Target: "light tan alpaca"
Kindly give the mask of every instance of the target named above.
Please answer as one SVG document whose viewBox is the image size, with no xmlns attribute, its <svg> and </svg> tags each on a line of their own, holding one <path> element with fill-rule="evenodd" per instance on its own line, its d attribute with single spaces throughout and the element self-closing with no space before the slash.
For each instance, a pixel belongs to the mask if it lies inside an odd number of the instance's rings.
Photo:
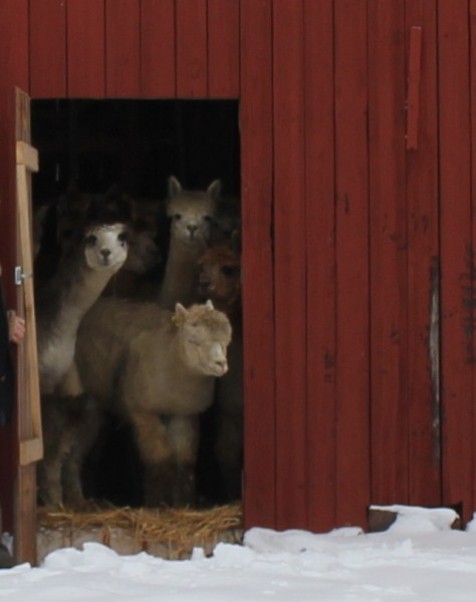
<svg viewBox="0 0 476 602">
<path fill-rule="evenodd" d="M 174 312 L 162 309 L 155 303 L 144 303 L 118 299 L 105 298 L 98 301 L 85 318 L 79 330 L 76 354 L 76 362 L 82 385 L 87 394 L 94 398 L 101 410 L 116 412 L 132 423 L 139 452 L 145 467 L 145 502 L 148 506 L 193 504 L 195 495 L 195 468 L 199 433 L 198 428 L 199 415 L 212 404 L 215 378 L 222 377 L 227 371 L 227 350 L 231 337 L 231 326 L 225 314 L 214 309 L 211 302 L 192 306 L 188 310 L 178 303 Z M 67 476 L 69 484 L 80 481 L 79 467 L 70 467 L 78 473 Z M 84 451 L 79 451 L 80 457 L 84 457 Z"/>
<path fill-rule="evenodd" d="M 172 309 L 178 301 L 186 306 L 197 301 L 196 295 L 197 285 L 197 259 L 206 247 L 210 237 L 213 223 L 213 217 L 216 211 L 221 185 L 219 180 L 213 181 L 206 191 L 188 190 L 184 189 L 175 177 L 171 176 L 168 181 L 167 215 L 171 219 L 170 232 L 170 241 L 164 276 L 159 295 L 159 302 L 164 308 Z"/>
<path fill-rule="evenodd" d="M 241 493 L 243 454 L 243 347 L 241 291 L 241 261 L 238 251 L 225 245 L 219 245 L 208 248 L 199 259 L 199 295 L 204 299 L 211 299 L 215 307 L 226 313 L 230 320 L 233 330 L 233 338 L 228 350 L 229 372 L 216 382 L 216 438 L 214 447 L 216 458 L 220 472 L 221 483 L 224 495 L 229 500 L 240 499 Z"/>
</svg>

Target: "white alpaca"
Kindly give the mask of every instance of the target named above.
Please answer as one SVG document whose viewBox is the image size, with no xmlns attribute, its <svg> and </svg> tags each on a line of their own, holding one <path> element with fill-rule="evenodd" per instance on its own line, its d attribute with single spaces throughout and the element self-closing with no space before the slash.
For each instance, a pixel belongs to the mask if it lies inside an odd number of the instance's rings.
<svg viewBox="0 0 476 602">
<path fill-rule="evenodd" d="M 173 175 L 168 180 L 167 214 L 171 220 L 170 233 L 170 241 L 164 277 L 159 294 L 159 302 L 164 308 L 172 309 L 178 301 L 186 306 L 197 301 L 196 293 L 197 287 L 197 259 L 206 247 L 210 237 L 213 224 L 213 217 L 216 211 L 221 185 L 219 180 L 213 181 L 206 191 L 185 190 Z"/>
<path fill-rule="evenodd" d="M 61 254 L 53 276 L 43 281 L 35 280 L 35 294 L 39 372 L 45 447 L 44 459 L 39 465 L 38 475 L 40 496 L 45 504 L 58 504 L 62 501 L 58 486 L 49 477 L 51 464 L 58 462 L 56 444 L 59 434 L 62 438 L 62 455 L 68 454 L 73 441 L 68 434 L 80 418 L 84 422 L 86 415 L 90 415 L 90 406 L 84 398 L 74 401 L 62 398 L 60 387 L 66 374 L 72 371 L 78 327 L 84 315 L 97 300 L 112 276 L 121 268 L 127 257 L 126 227 L 123 223 L 103 224 L 92 223 L 86 227 L 80 219 L 80 227 L 75 229 L 74 223 L 66 224 L 71 215 L 66 219 L 61 219 L 58 230 L 63 238 L 60 242 Z M 60 433 L 55 427 L 61 422 Z M 57 419 L 58 414 L 62 416 L 62 422 Z M 88 436 L 88 428 L 83 436 Z"/>
<path fill-rule="evenodd" d="M 193 503 L 195 492 L 195 469 L 198 440 L 198 416 L 212 404 L 216 377 L 222 377 L 227 371 L 227 348 L 231 339 L 231 326 L 225 314 L 214 309 L 211 302 L 192 306 L 188 310 L 178 303 L 174 312 L 162 309 L 155 303 L 134 302 L 121 299 L 103 298 L 88 312 L 79 329 L 75 360 L 84 390 L 96 401 L 101 409 L 118 413 L 132 423 L 140 455 L 145 466 L 145 503 L 150 506 L 161 504 L 181 505 Z M 66 481 L 79 483 L 80 462 L 66 466 Z M 79 458 L 84 458 L 85 449 L 79 451 Z M 80 448 L 83 440 L 78 440 L 76 448 Z M 60 436 L 55 445 L 62 445 Z"/>
<path fill-rule="evenodd" d="M 35 293 L 40 384 L 41 394 L 53 394 L 57 385 L 71 366 L 73 360 L 77 330 L 84 315 L 99 297 L 112 276 L 121 268 L 127 257 L 126 227 L 120 223 L 103 225 L 94 224 L 84 229 L 80 240 L 73 236 L 64 247 L 55 276 L 43 283 L 37 283 Z"/>
</svg>

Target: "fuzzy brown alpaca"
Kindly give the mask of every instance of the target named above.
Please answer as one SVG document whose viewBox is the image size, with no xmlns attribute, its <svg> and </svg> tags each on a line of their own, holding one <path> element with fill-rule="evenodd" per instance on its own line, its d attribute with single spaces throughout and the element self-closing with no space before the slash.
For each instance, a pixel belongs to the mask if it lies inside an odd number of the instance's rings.
<svg viewBox="0 0 476 602">
<path fill-rule="evenodd" d="M 216 411 L 217 421 L 216 430 L 215 453 L 219 468 L 224 496 L 231 501 L 240 498 L 241 494 L 243 442 L 243 348 L 241 292 L 241 258 L 237 250 L 226 245 L 216 245 L 206 250 L 198 260 L 199 270 L 199 295 L 203 298 L 210 298 L 216 307 L 228 315 L 233 329 L 233 338 L 228 351 L 229 372 L 216 382 Z"/>
</svg>

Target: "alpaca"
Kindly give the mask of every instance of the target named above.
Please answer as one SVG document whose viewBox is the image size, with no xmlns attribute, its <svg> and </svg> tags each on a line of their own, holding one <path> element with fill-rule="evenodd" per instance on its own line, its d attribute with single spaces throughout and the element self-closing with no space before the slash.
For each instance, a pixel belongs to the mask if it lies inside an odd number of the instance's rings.
<svg viewBox="0 0 476 602">
<path fill-rule="evenodd" d="M 219 470 L 223 492 L 226 498 L 230 500 L 238 499 L 241 494 L 241 483 L 243 444 L 243 347 L 241 297 L 241 261 L 237 251 L 225 245 L 217 245 L 207 249 L 198 260 L 199 270 L 199 283 L 198 294 L 205 299 L 211 299 L 215 307 L 223 312 L 229 317 L 233 330 L 233 338 L 228 350 L 229 372 L 216 382 L 216 429 L 215 452 Z"/>
<path fill-rule="evenodd" d="M 162 253 L 159 246 L 159 219 L 160 205 L 157 200 L 147 200 L 128 198 L 131 209 L 131 218 L 129 226 L 128 243 L 128 255 L 126 261 L 120 270 L 112 277 L 105 290 L 103 296 L 127 297 L 140 299 L 155 298 L 157 287 L 156 283 L 159 277 L 157 272 L 162 262 Z"/>
<path fill-rule="evenodd" d="M 98 301 L 85 317 L 79 329 L 75 361 L 85 395 L 92 397 L 100 410 L 118 413 L 132 424 L 138 448 L 145 470 L 144 497 L 147 506 L 193 504 L 195 495 L 195 467 L 199 435 L 198 428 L 199 415 L 213 403 L 215 378 L 224 376 L 227 370 L 227 348 L 231 339 L 231 326 L 226 315 L 214 308 L 211 302 L 191 306 L 188 310 L 178 302 L 174 312 L 162 308 L 156 303 L 147 303 L 122 299 L 104 298 Z M 76 493 L 80 488 L 80 461 L 74 466 L 65 466 L 69 484 L 76 482 Z M 83 442 L 79 436 L 74 444 L 80 458 L 84 458 L 87 449 L 77 450 Z M 61 437 L 56 443 L 61 447 Z"/>
<path fill-rule="evenodd" d="M 99 297 L 110 279 L 124 263 L 127 257 L 126 226 L 115 221 L 118 216 L 113 212 L 98 214 L 98 209 L 91 206 L 88 215 L 92 221 L 86 225 L 86 220 L 80 220 L 80 228 L 66 227 L 66 223 L 72 216 L 67 217 L 69 208 L 74 212 L 72 206 L 62 208 L 59 223 L 61 256 L 58 260 L 54 273 L 43 280 L 35 279 L 35 296 L 37 328 L 38 359 L 45 449 L 43 461 L 39 465 L 39 484 L 40 496 L 45 504 L 60 504 L 60 491 L 48 482 L 48 468 L 56 459 L 56 437 L 55 426 L 58 422 L 56 415 L 62 412 L 73 424 L 78 421 L 78 416 L 89 412 L 88 403 L 77 403 L 72 414 L 69 409 L 73 404 L 62 398 L 60 386 L 66 374 L 72 370 L 78 327 L 84 315 Z M 67 420 L 62 431 L 64 441 L 68 441 L 66 434 Z M 101 223 L 110 219 L 114 223 Z"/>
<path fill-rule="evenodd" d="M 75 237 L 64 246 L 56 273 L 45 282 L 38 282 L 35 291 L 40 389 L 42 394 L 53 394 L 56 386 L 62 379 L 73 361 L 77 330 L 83 316 L 99 297 L 110 279 L 125 262 L 127 255 L 126 229 L 123 223 L 105 224 L 93 224 L 85 228 L 80 241 Z"/>
<path fill-rule="evenodd" d="M 213 217 L 216 211 L 221 185 L 220 180 L 215 180 L 211 183 L 206 191 L 185 190 L 174 176 L 170 176 L 168 183 L 167 215 L 171 219 L 170 232 L 170 241 L 164 276 L 159 293 L 159 302 L 164 308 L 172 309 L 178 301 L 186 306 L 197 301 L 196 295 L 197 277 L 197 259 L 206 247 L 212 231 Z"/>
</svg>

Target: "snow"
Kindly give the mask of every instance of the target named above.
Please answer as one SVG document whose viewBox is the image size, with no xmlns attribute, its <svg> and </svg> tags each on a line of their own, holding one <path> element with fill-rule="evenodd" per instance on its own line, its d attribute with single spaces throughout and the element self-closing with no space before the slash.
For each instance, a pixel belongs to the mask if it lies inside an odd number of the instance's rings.
<svg viewBox="0 0 476 602">
<path fill-rule="evenodd" d="M 201 549 L 195 549 L 190 560 L 170 561 L 143 553 L 122 557 L 106 546 L 92 542 L 84 544 L 82 549 L 64 548 L 49 554 L 39 568 L 24 564 L 0 571 L 0 600 L 28 602 L 32 601 L 59 602 L 70 601 L 93 602 L 131 600 L 135 602 L 253 602 L 258 601 L 281 602 L 415 602 L 473 602 L 476 598 L 476 520 L 471 521 L 465 531 L 452 530 L 450 526 L 456 516 L 453 510 L 398 506 L 384 506 L 398 514 L 396 520 L 386 532 L 365 534 L 359 527 L 338 529 L 326 534 L 315 534 L 300 530 L 276 531 L 255 527 L 246 532 L 243 545 L 218 544 L 212 557 L 206 558 Z"/>
</svg>

